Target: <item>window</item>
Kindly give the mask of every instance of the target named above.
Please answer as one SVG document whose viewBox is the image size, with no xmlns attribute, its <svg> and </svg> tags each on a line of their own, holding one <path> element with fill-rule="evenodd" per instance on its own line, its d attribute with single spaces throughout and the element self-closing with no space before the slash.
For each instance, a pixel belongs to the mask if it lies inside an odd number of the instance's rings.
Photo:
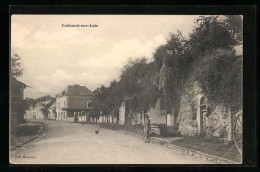
<svg viewBox="0 0 260 172">
<path fill-rule="evenodd" d="M 197 109 L 195 104 L 193 102 L 191 109 L 192 107 L 192 120 L 197 120 Z"/>
<path fill-rule="evenodd" d="M 197 113 L 198 112 L 194 111 L 192 113 L 192 120 L 197 120 Z"/>
<path fill-rule="evenodd" d="M 64 100 L 64 109 L 65 107 L 66 102 Z"/>
<path fill-rule="evenodd" d="M 58 103 L 58 108 L 60 108 L 60 103 Z"/>
<path fill-rule="evenodd" d="M 92 108 L 92 102 L 88 102 L 87 105 L 88 108 Z"/>
</svg>

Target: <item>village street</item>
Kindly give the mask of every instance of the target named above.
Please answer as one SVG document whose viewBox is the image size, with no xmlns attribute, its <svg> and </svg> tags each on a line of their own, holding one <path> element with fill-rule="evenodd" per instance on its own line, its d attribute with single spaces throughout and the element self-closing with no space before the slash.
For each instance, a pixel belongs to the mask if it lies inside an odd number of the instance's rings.
<svg viewBox="0 0 260 172">
<path fill-rule="evenodd" d="M 209 161 L 205 161 L 191 157 L 180 152 L 164 147 L 165 146 L 149 143 L 144 143 L 141 139 L 131 135 L 126 135 L 117 131 L 101 128 L 95 124 L 87 124 L 83 125 L 76 123 L 68 123 L 61 121 L 44 121 L 49 126 L 47 134 L 25 145 L 20 148 L 10 152 L 10 162 L 14 164 L 203 164 L 210 163 Z M 98 134 L 95 133 L 96 130 L 100 130 Z"/>
</svg>

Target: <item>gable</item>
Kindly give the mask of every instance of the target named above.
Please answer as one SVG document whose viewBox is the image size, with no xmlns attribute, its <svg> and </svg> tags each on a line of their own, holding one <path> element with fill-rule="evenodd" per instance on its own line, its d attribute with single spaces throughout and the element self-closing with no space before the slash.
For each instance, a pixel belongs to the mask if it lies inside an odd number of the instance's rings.
<svg viewBox="0 0 260 172">
<path fill-rule="evenodd" d="M 65 93 L 64 93 L 65 95 L 74 96 L 80 96 L 93 95 L 93 92 L 88 89 L 88 88 L 84 86 L 74 85 L 67 85 L 69 86 L 65 89 Z"/>
</svg>

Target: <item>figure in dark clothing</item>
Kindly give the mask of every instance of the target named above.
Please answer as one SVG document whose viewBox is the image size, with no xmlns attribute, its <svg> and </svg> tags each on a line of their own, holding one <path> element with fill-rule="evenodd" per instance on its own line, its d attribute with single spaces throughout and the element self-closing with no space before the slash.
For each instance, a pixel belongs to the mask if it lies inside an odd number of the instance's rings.
<svg viewBox="0 0 260 172">
<path fill-rule="evenodd" d="M 149 116 L 146 114 L 144 114 L 144 141 L 145 143 L 149 143 L 150 142 L 150 138 L 149 134 L 150 130 L 150 123 Z"/>
<path fill-rule="evenodd" d="M 44 120 L 47 120 L 48 119 L 48 115 L 45 111 L 44 113 Z"/>
</svg>

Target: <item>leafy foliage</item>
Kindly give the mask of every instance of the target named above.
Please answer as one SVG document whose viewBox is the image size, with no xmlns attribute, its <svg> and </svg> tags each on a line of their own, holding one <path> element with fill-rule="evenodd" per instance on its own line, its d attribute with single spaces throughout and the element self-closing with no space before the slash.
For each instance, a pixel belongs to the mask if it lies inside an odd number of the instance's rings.
<svg viewBox="0 0 260 172">
<path fill-rule="evenodd" d="M 199 82 L 200 85 L 209 101 L 213 102 L 216 104 L 221 104 L 227 107 L 231 106 L 231 107 L 235 109 L 242 108 L 242 62 L 242 56 L 236 56 L 233 51 L 219 49 L 212 52 L 213 53 L 206 54 L 207 58 L 204 58 L 199 64 L 202 68 L 197 68 L 196 73 L 196 78 Z"/>
<path fill-rule="evenodd" d="M 27 107 L 31 106 L 35 107 L 36 103 L 37 105 L 37 100 L 34 100 L 36 99 L 26 97 L 25 100 L 27 102 L 28 106 Z"/>
<path fill-rule="evenodd" d="M 20 61 L 21 59 L 19 55 L 18 54 L 14 54 L 11 58 L 11 70 L 10 68 L 11 77 L 15 77 L 15 78 L 17 77 L 21 77 L 23 74 L 23 68 L 22 70 Z"/>
<path fill-rule="evenodd" d="M 96 98 L 92 103 L 92 109 L 90 111 L 90 116 L 93 117 L 97 117 L 97 119 L 100 115 L 107 114 L 109 113 L 109 109 L 107 103 L 108 92 L 108 88 L 103 85 L 101 85 L 101 87 L 97 89 L 97 90 L 93 92 L 96 93 Z"/>
<path fill-rule="evenodd" d="M 219 19 L 219 16 L 211 16 L 209 17 L 200 17 L 197 21 L 198 26 L 191 35 L 189 43 L 192 48 L 190 55 L 193 56 L 196 61 L 194 61 L 192 70 L 194 74 L 196 79 L 199 83 L 202 88 L 204 93 L 210 102 L 214 102 L 214 104 L 221 104 L 227 107 L 231 107 L 234 109 L 242 108 L 242 56 L 238 56 L 235 54 L 234 47 L 238 45 L 242 44 L 242 20 L 241 16 L 226 16 L 222 19 Z"/>
<path fill-rule="evenodd" d="M 242 44 L 242 20 L 241 16 L 201 16 L 195 22 L 196 26 L 190 35 L 189 39 L 185 39 L 180 31 L 175 34 L 171 33 L 166 44 L 158 47 L 153 54 L 153 62 L 148 63 L 146 58 L 143 57 L 136 60 L 130 59 L 123 69 L 119 81 L 112 81 L 109 87 L 102 86 L 98 91 L 97 100 L 93 109 L 97 115 L 101 111 L 105 114 L 112 113 L 118 115 L 118 110 L 123 100 L 129 101 L 131 113 L 138 113 L 155 106 L 157 99 L 161 97 L 161 109 L 169 109 L 173 107 L 178 111 L 180 104 L 180 99 L 191 78 L 198 83 L 209 100 L 217 104 L 223 104 L 227 106 L 238 107 L 242 107 L 242 56 L 237 56 L 234 52 L 234 47 Z"/>
<path fill-rule="evenodd" d="M 206 16 L 201 16 L 194 22 L 198 25 L 197 26 L 193 31 L 190 36 L 189 44 L 192 47 L 191 52 L 192 55 L 202 54 L 208 51 L 221 48 L 224 49 L 231 49 L 235 44 L 236 46 L 237 42 L 233 35 L 231 33 L 231 28 L 232 28 L 231 24 L 228 24 L 229 19 L 222 21 L 219 18 L 219 16 L 212 16 L 204 17 Z"/>
<path fill-rule="evenodd" d="M 163 109 L 169 109 L 172 105 L 178 107 L 183 88 L 188 75 L 189 75 L 190 65 L 189 61 L 190 61 L 189 57 L 187 53 L 189 49 L 187 42 L 183 37 L 181 32 L 179 30 L 177 34 L 170 34 L 170 38 L 165 46 L 162 46 L 157 49 L 154 55 L 154 58 L 158 69 L 160 67 L 159 88 L 163 93 L 162 103 Z"/>
<path fill-rule="evenodd" d="M 123 67 L 119 82 L 115 80 L 111 82 L 109 87 L 102 86 L 98 89 L 97 94 L 97 101 L 98 102 L 94 103 L 93 114 L 99 114 L 101 110 L 103 114 L 107 114 L 111 113 L 115 116 L 119 115 L 118 114 L 118 110 L 121 105 L 123 100 L 127 100 L 129 105 L 129 115 L 140 112 L 155 106 L 156 100 L 158 99 L 159 93 L 155 83 L 155 76 L 154 63 L 148 63 L 146 58 L 143 57 L 135 60 L 129 59 L 128 63 Z"/>
</svg>

